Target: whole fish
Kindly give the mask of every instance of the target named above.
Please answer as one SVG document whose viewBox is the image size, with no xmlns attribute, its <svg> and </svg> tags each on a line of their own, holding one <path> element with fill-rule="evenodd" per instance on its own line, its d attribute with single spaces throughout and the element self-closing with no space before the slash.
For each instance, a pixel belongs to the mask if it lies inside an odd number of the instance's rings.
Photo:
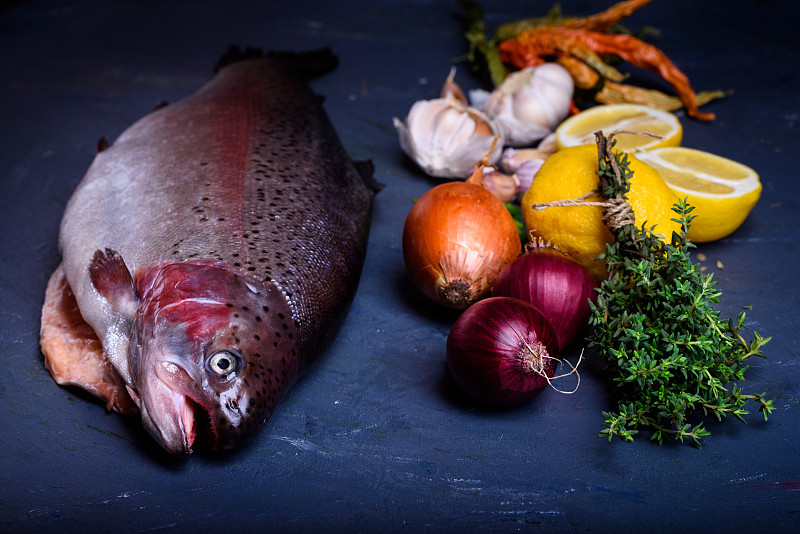
<svg viewBox="0 0 800 534">
<path fill-rule="evenodd" d="M 127 129 L 112 145 L 102 144 L 90 168 L 68 202 L 61 225 L 59 243 L 63 261 L 50 280 L 43 310 L 41 342 L 46 364 L 58 383 L 82 386 L 104 400 L 111 410 L 140 415 L 145 428 L 166 450 L 179 455 L 190 453 L 198 435 L 214 450 L 237 449 L 263 427 L 288 388 L 332 338 L 345 317 L 358 283 L 366 251 L 372 200 L 377 189 L 370 164 L 350 161 L 320 103 L 305 81 L 334 67 L 337 59 L 329 50 L 261 55 L 249 50 L 227 54 L 214 78 L 190 97 L 153 111 Z"/>
</svg>

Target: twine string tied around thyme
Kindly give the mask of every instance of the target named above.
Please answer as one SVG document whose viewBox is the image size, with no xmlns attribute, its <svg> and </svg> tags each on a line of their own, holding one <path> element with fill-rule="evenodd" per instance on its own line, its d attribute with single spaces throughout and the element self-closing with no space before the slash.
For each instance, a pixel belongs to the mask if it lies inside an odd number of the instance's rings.
<svg viewBox="0 0 800 534">
<path fill-rule="evenodd" d="M 599 201 L 587 200 L 598 195 L 598 191 L 591 191 L 577 198 L 539 203 L 532 203 L 531 207 L 538 212 L 551 207 L 592 206 L 603 208 L 603 221 L 612 232 L 616 233 L 625 226 L 635 224 L 635 215 L 632 208 L 625 198 L 621 195 Z M 605 158 L 609 161 L 617 181 L 621 183 L 622 179 L 616 160 L 610 150 L 612 138 L 621 133 L 640 135 L 656 139 L 662 139 L 663 137 L 649 132 L 623 129 L 612 132 L 607 138 L 603 137 L 602 131 L 594 133 L 598 140 L 598 150 L 600 158 Z"/>
</svg>

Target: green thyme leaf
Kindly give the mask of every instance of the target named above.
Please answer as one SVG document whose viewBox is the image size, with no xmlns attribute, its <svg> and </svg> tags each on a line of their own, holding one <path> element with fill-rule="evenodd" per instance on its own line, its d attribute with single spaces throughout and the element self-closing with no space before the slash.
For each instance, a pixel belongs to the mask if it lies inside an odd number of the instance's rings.
<svg viewBox="0 0 800 534">
<path fill-rule="evenodd" d="M 744 423 L 748 410 L 744 407 L 753 401 L 768 419 L 774 404 L 762 394 L 744 394 L 738 383 L 744 382 L 747 358 L 763 355 L 761 349 L 770 340 L 753 331 L 751 341 L 744 339 L 745 312 L 739 313 L 735 319 L 722 319 L 712 305 L 718 302 L 721 294 L 711 274 L 705 274 L 691 260 L 689 251 L 695 247 L 688 238 L 692 207 L 682 199 L 673 207 L 682 232 L 673 234 L 668 244 L 647 228 L 629 224 L 617 230 L 615 241 L 608 246 L 602 258 L 607 264 L 612 277 L 601 284 L 590 322 L 594 326 L 590 341 L 604 359 L 617 405 L 617 412 L 603 412 L 604 426 L 601 436 L 631 441 L 638 428 L 651 431 L 651 439 L 661 444 L 666 436 L 701 447 L 701 439 L 710 435 L 701 419 L 704 414 L 721 421 L 730 414 Z M 600 189 L 607 198 L 625 198 L 629 188 L 630 172 L 626 155 L 613 155 L 620 174 L 615 173 L 609 161 L 600 162 Z"/>
</svg>

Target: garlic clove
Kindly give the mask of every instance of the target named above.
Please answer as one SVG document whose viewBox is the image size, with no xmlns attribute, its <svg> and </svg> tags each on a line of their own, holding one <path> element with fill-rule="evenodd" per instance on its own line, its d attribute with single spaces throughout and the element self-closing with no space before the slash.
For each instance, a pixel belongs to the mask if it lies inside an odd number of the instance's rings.
<svg viewBox="0 0 800 534">
<path fill-rule="evenodd" d="M 527 68 L 512 73 L 490 94 L 485 103 L 484 111 L 489 118 L 495 121 L 503 133 L 507 144 L 514 147 L 527 146 L 542 139 L 555 130 L 556 126 L 569 114 L 571 101 L 574 91 L 574 83 L 568 71 L 558 63 L 546 63 L 540 66 Z"/>
<path fill-rule="evenodd" d="M 555 153 L 558 149 L 555 132 L 552 132 L 539 142 L 536 148 L 541 151 L 549 155 Z"/>
<path fill-rule="evenodd" d="M 500 161 L 500 167 L 506 172 L 511 173 L 515 173 L 525 164 L 533 160 L 540 161 L 544 161 L 551 153 L 535 148 L 516 149 L 511 146 L 503 151 Z"/>
<path fill-rule="evenodd" d="M 503 140 L 498 127 L 484 114 L 451 97 L 417 101 L 413 104 L 405 121 L 394 118 L 393 123 L 398 132 L 401 148 L 413 160 L 430 176 L 442 178 L 463 178 L 483 155 L 491 152 L 487 160 L 491 165 L 498 160 L 502 152 Z M 499 137 L 498 142 L 493 145 L 495 137 Z"/>
<path fill-rule="evenodd" d="M 502 202 L 511 202 L 515 200 L 520 191 L 520 182 L 518 178 L 515 174 L 507 174 L 499 171 L 491 167 L 484 167 L 482 177 L 483 187 L 492 193 Z"/>
<path fill-rule="evenodd" d="M 469 101 L 472 107 L 480 111 L 485 111 L 485 104 L 489 97 L 491 93 L 483 89 L 473 89 L 468 92 L 469 97 Z"/>
<path fill-rule="evenodd" d="M 557 150 L 554 134 L 550 134 L 539 144 L 537 148 L 528 148 L 516 149 L 512 147 L 506 148 L 503 153 L 500 160 L 500 167 L 507 173 L 512 173 L 516 175 L 519 183 L 519 196 L 522 197 L 527 192 L 533 181 L 534 176 L 547 158 Z"/>
<path fill-rule="evenodd" d="M 532 184 L 536 174 L 544 163 L 544 159 L 531 159 L 522 164 L 515 173 L 519 182 L 519 193 L 520 199 L 528 190 Z"/>
</svg>

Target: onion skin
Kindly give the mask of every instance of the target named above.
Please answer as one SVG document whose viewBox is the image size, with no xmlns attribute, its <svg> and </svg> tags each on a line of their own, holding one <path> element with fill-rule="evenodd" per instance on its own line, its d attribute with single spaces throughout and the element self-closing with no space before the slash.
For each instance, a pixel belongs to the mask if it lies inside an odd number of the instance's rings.
<svg viewBox="0 0 800 534">
<path fill-rule="evenodd" d="M 558 250 L 542 242 L 533 240 L 527 244 L 525 253 L 514 260 L 500 273 L 493 289 L 493 295 L 512 297 L 523 300 L 537 307 L 547 318 L 557 335 L 560 350 L 564 350 L 577 340 L 586 330 L 591 312 L 589 301 L 595 302 L 597 297 L 597 282 L 585 268 Z"/>
<path fill-rule="evenodd" d="M 557 339 L 554 331 L 543 314 L 532 305 L 521 300 L 507 297 L 491 297 L 473 304 L 460 316 L 449 333 L 446 346 L 447 362 L 452 376 L 463 390 L 483 404 L 500 407 L 512 407 L 524 404 L 539 394 L 549 383 L 548 379 L 554 376 L 559 354 Z"/>
<path fill-rule="evenodd" d="M 474 302 L 490 294 L 492 287 L 501 269 L 521 253 L 521 243 L 512 217 L 501 201 L 480 185 L 460 181 L 441 184 L 427 191 L 413 206 L 406 219 L 403 232 L 403 251 L 406 267 L 416 287 L 428 298 L 450 308 L 465 309 Z"/>
</svg>

